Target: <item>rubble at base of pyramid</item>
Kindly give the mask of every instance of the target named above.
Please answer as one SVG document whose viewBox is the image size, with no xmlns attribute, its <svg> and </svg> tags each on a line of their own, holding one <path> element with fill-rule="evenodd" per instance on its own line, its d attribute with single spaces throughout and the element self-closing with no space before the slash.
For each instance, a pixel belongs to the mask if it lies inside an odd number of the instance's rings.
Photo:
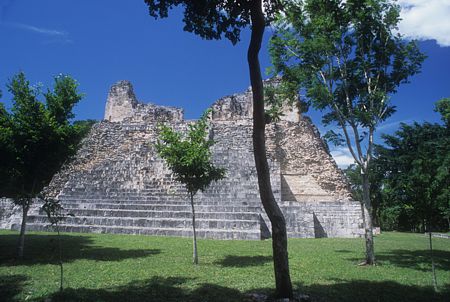
<svg viewBox="0 0 450 302">
<path fill-rule="evenodd" d="M 62 222 L 60 226 L 62 231 L 103 233 L 138 234 L 173 236 L 192 236 L 191 210 L 187 194 L 183 185 L 175 181 L 171 172 L 155 151 L 158 123 L 164 122 L 181 131 L 185 130 L 190 122 L 183 119 L 183 109 L 139 103 L 129 82 L 121 81 L 112 86 L 107 101 L 104 120 L 94 125 L 75 158 L 56 175 L 45 191 L 48 197 L 58 198 L 67 212 L 73 214 Z M 307 117 L 300 115 L 298 111 L 286 109 L 281 121 L 267 125 L 266 132 L 267 155 L 271 171 L 271 179 L 274 195 L 285 216 L 289 237 L 358 237 L 363 234 L 360 202 L 351 199 L 348 184 L 330 155 L 316 128 Z M 228 239 L 262 239 L 270 237 L 270 222 L 261 206 L 252 145 L 252 113 L 251 90 L 225 97 L 213 103 L 209 134 L 216 142 L 212 149 L 214 164 L 227 169 L 226 178 L 214 183 L 206 190 L 197 194 L 195 198 L 197 235 L 201 238 Z M 52 230 L 43 212 L 37 209 L 29 215 L 28 230 Z M 16 222 L 7 227 L 19 230 L 20 222 Z"/>
</svg>

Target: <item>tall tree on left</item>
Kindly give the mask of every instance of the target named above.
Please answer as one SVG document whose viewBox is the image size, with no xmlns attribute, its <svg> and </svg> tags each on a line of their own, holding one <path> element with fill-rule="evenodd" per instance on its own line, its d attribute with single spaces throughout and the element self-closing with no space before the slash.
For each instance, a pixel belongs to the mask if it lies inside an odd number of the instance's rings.
<svg viewBox="0 0 450 302">
<path fill-rule="evenodd" d="M 82 99 L 82 95 L 78 91 L 78 84 L 73 78 L 63 75 L 59 75 L 54 78 L 54 87 L 41 94 L 41 86 L 32 86 L 22 71 L 11 79 L 6 87 L 13 97 L 11 113 L 7 111 L 4 106 L 0 104 L 0 162 L 0 196 L 11 198 L 15 204 L 22 207 L 22 220 L 17 251 L 18 258 L 23 258 L 26 225 L 28 212 L 33 201 L 48 183 L 64 162 L 75 152 L 83 132 L 79 126 L 71 124 L 70 120 L 75 116 L 72 112 L 74 106 Z M 45 98 L 45 104 L 37 99 L 42 94 Z"/>
</svg>

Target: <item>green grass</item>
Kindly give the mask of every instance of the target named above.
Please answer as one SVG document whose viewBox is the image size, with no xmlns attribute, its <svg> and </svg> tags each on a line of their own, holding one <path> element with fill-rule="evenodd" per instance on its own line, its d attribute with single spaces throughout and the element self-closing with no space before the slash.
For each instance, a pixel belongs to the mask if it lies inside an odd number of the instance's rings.
<svg viewBox="0 0 450 302">
<path fill-rule="evenodd" d="M 29 233 L 26 239 L 25 260 L 16 262 L 13 256 L 18 233 L 0 230 L 0 301 L 84 301 L 246 301 L 246 294 L 255 292 L 273 293 L 274 287 L 273 271 L 271 259 L 271 241 L 229 241 L 199 240 L 200 263 L 197 268 L 192 265 L 192 241 L 188 238 L 83 234 L 63 234 L 65 270 L 65 291 L 58 295 L 59 281 L 59 269 L 57 264 L 56 235 L 49 233 Z M 358 266 L 364 255 L 364 244 L 362 239 L 291 239 L 289 243 L 291 277 L 296 291 L 310 295 L 313 301 L 450 301 L 450 240 L 433 238 L 436 261 L 439 294 L 433 294 L 427 238 L 423 234 L 385 233 L 376 237 L 375 246 L 379 265 L 375 267 Z"/>
</svg>

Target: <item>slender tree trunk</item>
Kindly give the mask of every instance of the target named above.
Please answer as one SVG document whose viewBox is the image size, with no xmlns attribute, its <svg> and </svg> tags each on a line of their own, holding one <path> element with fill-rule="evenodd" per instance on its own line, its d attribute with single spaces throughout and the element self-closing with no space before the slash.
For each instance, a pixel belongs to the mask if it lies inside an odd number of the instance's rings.
<svg viewBox="0 0 450 302">
<path fill-rule="evenodd" d="M 372 224 L 373 222 L 373 226 L 380 227 L 379 217 L 378 213 L 379 213 L 378 205 L 377 203 L 373 203 L 371 198 L 371 200 L 373 217 Z M 370 192 L 370 189 L 369 190 Z"/>
<path fill-rule="evenodd" d="M 19 259 L 23 259 L 24 254 L 25 234 L 26 228 L 27 218 L 29 207 L 29 203 L 30 203 L 28 199 L 27 199 L 23 201 L 22 206 L 22 219 L 20 232 L 17 250 L 17 255 Z"/>
<path fill-rule="evenodd" d="M 57 221 L 55 224 L 57 232 L 58 240 L 59 259 L 60 273 L 60 292 L 64 291 L 63 290 L 63 269 L 62 252 L 62 248 L 60 235 L 60 231 L 59 226 Z"/>
<path fill-rule="evenodd" d="M 258 182 L 261 199 L 264 208 L 272 224 L 272 242 L 274 266 L 276 286 L 276 298 L 293 298 L 292 286 L 290 277 L 287 247 L 287 240 L 286 225 L 284 217 L 274 197 L 271 186 L 269 168 L 266 156 L 265 137 L 264 95 L 262 79 L 258 55 L 260 50 L 265 27 L 265 23 L 261 0 L 255 0 L 251 2 L 251 12 L 252 26 L 251 39 L 248 51 L 248 60 L 253 97 L 253 142 L 255 162 L 258 178 Z"/>
<path fill-rule="evenodd" d="M 432 241 L 432 233 L 430 228 L 429 231 L 429 243 L 430 255 L 432 267 L 433 285 L 435 292 L 438 292 L 437 281 L 435 269 L 434 258 L 433 254 Z"/>
<path fill-rule="evenodd" d="M 374 243 L 373 236 L 372 209 L 370 197 L 370 188 L 368 176 L 367 172 L 363 172 L 361 176 L 362 176 L 363 191 L 363 204 L 364 212 L 367 213 L 364 220 L 365 234 L 366 256 L 366 264 L 371 265 L 375 265 L 375 260 Z"/>
<path fill-rule="evenodd" d="M 193 192 L 189 192 L 190 196 L 191 205 L 192 211 L 192 218 L 193 236 L 193 264 L 197 265 L 198 263 L 197 243 L 196 234 L 195 212 L 193 197 L 194 196 Z"/>
</svg>

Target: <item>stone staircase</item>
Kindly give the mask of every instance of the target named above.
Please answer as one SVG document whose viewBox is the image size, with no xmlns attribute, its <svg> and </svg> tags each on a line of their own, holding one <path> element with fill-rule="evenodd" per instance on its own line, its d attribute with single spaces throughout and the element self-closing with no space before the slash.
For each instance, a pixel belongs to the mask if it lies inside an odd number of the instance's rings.
<svg viewBox="0 0 450 302">
<path fill-rule="evenodd" d="M 69 216 L 60 224 L 62 231 L 80 232 L 135 234 L 182 236 L 192 236 L 192 218 L 191 207 L 187 194 L 176 193 L 168 196 L 159 189 L 146 189 L 138 191 L 109 190 L 107 194 L 96 194 L 88 190 L 77 189 L 60 195 L 60 200 Z M 208 198 L 208 191 L 195 197 L 196 223 L 198 238 L 235 239 L 261 239 L 261 209 L 257 200 L 252 202 L 247 200 L 230 200 L 215 198 Z M 29 215 L 28 230 L 51 230 L 46 215 L 42 211 L 37 215 Z"/>
<path fill-rule="evenodd" d="M 109 151 L 113 156 L 96 161 L 92 169 L 88 169 L 72 174 L 58 197 L 67 213 L 73 215 L 66 218 L 60 225 L 62 231 L 73 232 L 83 232 L 183 236 L 192 236 L 192 220 L 191 207 L 188 195 L 183 186 L 175 181 L 162 160 L 156 157 L 153 147 L 153 132 L 137 138 L 135 132 L 142 132 L 142 128 L 134 128 L 128 125 L 121 128 L 122 136 L 106 137 L 107 133 L 97 136 L 103 140 L 96 143 L 104 146 L 103 141 L 109 142 L 113 139 L 119 139 L 123 149 L 133 149 L 132 156 L 128 157 L 121 152 L 115 153 Z M 214 132 L 220 141 L 214 146 L 213 160 L 217 166 L 226 167 L 227 177 L 213 185 L 204 192 L 200 192 L 194 197 L 197 234 L 199 238 L 232 239 L 260 239 L 268 236 L 260 205 L 259 194 L 255 193 L 257 188 L 256 172 L 254 167 L 252 150 L 242 143 L 221 145 L 220 135 L 226 135 L 219 126 Z M 29 230 L 52 230 L 45 213 L 41 211 L 36 215 L 30 215 L 27 226 Z M 249 139 L 239 135 L 240 140 Z M 17 229 L 20 225 L 12 225 Z"/>
</svg>

